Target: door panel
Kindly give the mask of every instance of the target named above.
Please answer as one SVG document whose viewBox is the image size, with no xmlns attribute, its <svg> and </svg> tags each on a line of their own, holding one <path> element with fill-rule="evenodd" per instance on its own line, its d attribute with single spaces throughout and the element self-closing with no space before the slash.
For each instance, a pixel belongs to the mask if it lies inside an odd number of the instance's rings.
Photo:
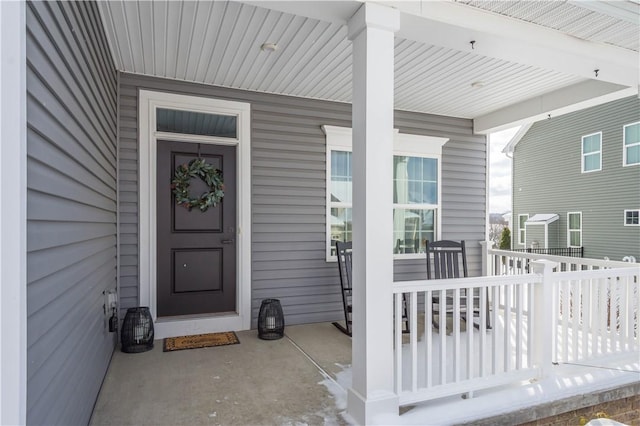
<svg viewBox="0 0 640 426">
<path fill-rule="evenodd" d="M 159 317 L 230 312 L 236 312 L 236 148 L 231 146 L 199 144 L 180 142 L 158 141 L 157 155 L 157 304 Z M 209 163 L 220 169 L 223 174 L 225 195 L 220 204 L 203 212 L 196 208 L 190 211 L 176 204 L 171 189 L 171 182 L 176 167 L 198 157 L 198 153 Z M 207 185 L 198 179 L 192 179 L 190 183 L 190 195 L 195 196 L 207 191 Z"/>
</svg>

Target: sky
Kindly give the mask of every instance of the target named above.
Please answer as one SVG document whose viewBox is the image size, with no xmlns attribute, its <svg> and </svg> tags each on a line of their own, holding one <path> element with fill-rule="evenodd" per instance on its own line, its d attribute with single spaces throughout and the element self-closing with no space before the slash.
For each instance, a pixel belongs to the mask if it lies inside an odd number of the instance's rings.
<svg viewBox="0 0 640 426">
<path fill-rule="evenodd" d="M 489 209 L 490 213 L 503 213 L 511 211 L 511 159 L 501 152 L 502 150 L 520 128 L 516 127 L 491 134 L 489 138 L 490 163 L 489 170 Z"/>
</svg>

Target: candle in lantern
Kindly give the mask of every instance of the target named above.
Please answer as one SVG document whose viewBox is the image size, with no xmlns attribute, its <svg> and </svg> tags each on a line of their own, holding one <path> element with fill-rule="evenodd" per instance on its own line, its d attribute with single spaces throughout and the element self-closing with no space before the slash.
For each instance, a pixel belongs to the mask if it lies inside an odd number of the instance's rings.
<svg viewBox="0 0 640 426">
<path fill-rule="evenodd" d="M 276 328 L 275 323 L 275 317 L 273 316 L 267 316 L 266 319 L 266 328 L 269 329 L 274 329 Z"/>
</svg>

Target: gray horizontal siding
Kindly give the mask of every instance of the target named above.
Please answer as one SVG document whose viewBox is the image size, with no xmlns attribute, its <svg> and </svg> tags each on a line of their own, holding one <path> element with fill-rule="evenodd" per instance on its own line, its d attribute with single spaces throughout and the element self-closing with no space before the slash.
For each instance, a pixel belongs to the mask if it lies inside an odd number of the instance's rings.
<svg viewBox="0 0 640 426">
<path fill-rule="evenodd" d="M 138 89 L 157 90 L 247 102 L 251 103 L 252 171 L 252 304 L 254 324 L 262 298 L 275 297 L 281 300 L 288 324 L 338 320 L 343 317 L 337 264 L 325 262 L 325 193 L 326 141 L 320 125 L 351 127 L 351 105 L 243 91 L 127 74 L 121 77 L 120 161 L 121 223 L 126 219 L 131 226 L 121 226 L 121 295 L 123 308 L 136 305 L 138 292 L 137 267 L 138 240 L 137 235 L 137 98 Z M 468 240 L 471 273 L 480 274 L 480 242 L 485 237 L 486 148 L 484 136 L 473 135 L 471 120 L 395 111 L 395 124 L 401 132 L 450 138 L 443 151 L 442 174 L 443 237 Z M 396 261 L 394 277 L 398 280 L 422 279 L 427 274 L 424 260 Z"/>
<path fill-rule="evenodd" d="M 116 76 L 95 2 L 28 2 L 27 7 L 27 251 L 27 424 L 87 424 L 116 342 L 116 335 L 108 332 L 103 307 L 105 289 L 116 289 Z"/>
<path fill-rule="evenodd" d="M 599 258 L 608 257 L 615 260 L 631 255 L 640 260 L 640 227 L 623 227 L 623 213 L 625 209 L 640 209 L 640 166 L 623 166 L 623 126 L 640 120 L 640 100 L 635 96 L 536 123 L 516 146 L 513 165 L 513 181 L 514 221 L 518 214 L 553 213 L 559 214 L 558 235 L 560 247 L 566 247 L 567 237 L 567 212 L 582 212 L 584 257 Z M 581 136 L 602 131 L 602 171 L 581 174 Z"/>
</svg>

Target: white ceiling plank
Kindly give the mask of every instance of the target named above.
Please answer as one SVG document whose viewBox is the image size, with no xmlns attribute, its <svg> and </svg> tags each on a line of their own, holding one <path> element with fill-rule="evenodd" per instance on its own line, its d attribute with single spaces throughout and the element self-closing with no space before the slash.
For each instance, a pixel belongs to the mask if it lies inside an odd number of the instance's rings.
<svg viewBox="0 0 640 426">
<path fill-rule="evenodd" d="M 110 11 L 108 16 L 113 23 L 113 35 L 116 41 L 113 44 L 117 46 L 117 50 L 119 53 L 119 61 L 121 65 L 121 69 L 130 71 L 134 69 L 133 59 L 131 53 L 131 48 L 128 33 L 127 20 L 125 14 L 124 6 L 123 2 L 108 2 L 105 7 Z"/>
<path fill-rule="evenodd" d="M 135 72 L 140 73 L 144 73 L 144 62 L 143 60 L 144 52 L 142 48 L 142 42 L 140 30 L 140 19 L 138 11 L 138 2 L 125 2 L 122 3 L 125 19 L 125 26 L 127 30 L 131 58 Z"/>
<path fill-rule="evenodd" d="M 179 32 L 176 73 L 176 78 L 181 79 L 186 79 L 187 71 L 187 66 L 194 40 L 194 31 L 197 19 L 199 6 L 200 2 L 187 1 L 183 1 Z"/>
<path fill-rule="evenodd" d="M 306 24 L 313 27 L 306 37 L 301 37 L 302 41 L 296 52 L 297 54 L 288 68 L 280 75 L 278 80 L 274 80 L 272 84 L 268 87 L 269 92 L 282 93 L 285 89 L 286 85 L 299 73 L 312 56 L 316 55 L 319 48 L 325 44 L 330 37 L 330 33 L 328 30 L 331 24 L 326 22 L 311 20 L 307 19 Z"/>
<path fill-rule="evenodd" d="M 236 17 L 234 28 L 230 32 L 229 36 L 221 39 L 226 41 L 221 53 L 219 50 L 216 52 L 217 68 L 210 80 L 212 84 L 223 85 L 225 78 L 232 63 L 236 57 L 246 55 L 247 51 L 243 49 L 250 49 L 251 47 L 242 43 L 249 29 L 248 25 L 251 21 L 255 8 L 243 4 L 239 4 L 237 10 L 237 15 L 235 15 L 236 11 L 232 11 Z M 230 12 L 228 8 L 227 12 Z"/>
<path fill-rule="evenodd" d="M 166 51 L 165 58 L 165 76 L 169 78 L 177 78 L 177 73 L 180 36 L 180 27 L 182 19 L 182 2 L 167 2 L 166 17 L 164 32 L 166 34 L 165 41 L 165 47 Z"/>
<path fill-rule="evenodd" d="M 264 42 L 259 35 L 267 16 L 269 12 L 268 9 L 251 7 L 252 11 L 250 20 L 248 24 L 247 29 L 244 33 L 245 37 L 242 41 L 238 55 L 234 55 L 234 59 L 222 84 L 229 87 L 241 87 L 242 78 L 246 75 L 247 71 L 252 68 L 260 52 L 260 47 Z"/>
<path fill-rule="evenodd" d="M 322 64 L 327 58 L 339 51 L 344 51 L 349 43 L 346 39 L 347 35 L 347 31 L 345 26 L 334 25 L 327 30 L 331 36 L 326 44 L 322 45 L 315 55 L 311 57 L 301 70 L 291 81 L 287 86 L 289 91 L 293 94 L 300 96 L 304 96 L 304 92 L 303 88 L 307 80 L 317 74 L 318 72 L 326 70 Z"/>
<path fill-rule="evenodd" d="M 594 78 L 594 69 L 600 69 L 600 80 L 636 87 L 639 81 L 638 74 L 639 68 L 637 52 L 583 40 L 537 25 L 513 19 L 507 19 L 479 10 L 474 10 L 464 5 L 441 1 L 421 2 L 422 9 L 416 15 L 414 10 L 408 9 L 411 13 L 403 13 L 401 17 L 402 25 L 396 36 L 462 51 L 472 51 L 470 41 L 475 40 L 474 53 L 509 61 L 579 76 L 585 78 Z M 383 2 L 387 4 L 394 5 L 402 11 L 406 9 L 405 3 Z"/>
<path fill-rule="evenodd" d="M 167 19 L 167 10 L 168 6 L 167 2 L 150 2 L 152 11 L 153 27 L 154 47 L 152 51 L 154 64 L 153 68 L 155 76 L 166 76 L 166 59 L 167 61 L 166 43 L 167 31 L 166 33 Z"/>
<path fill-rule="evenodd" d="M 279 57 L 284 53 L 280 49 L 274 52 L 263 51 L 264 55 L 259 56 L 262 60 L 258 69 L 257 73 L 254 74 L 253 78 L 249 83 L 248 87 L 252 90 L 260 90 L 265 81 L 265 77 L 269 71 L 275 66 Z M 293 24 L 297 17 L 295 15 L 287 14 L 280 14 L 277 24 L 271 29 L 266 39 L 277 44 L 279 40 L 283 40 L 282 44 L 285 44 L 286 35 L 288 30 Z"/>
<path fill-rule="evenodd" d="M 233 35 L 232 42 L 233 55 L 225 55 L 219 74 L 215 79 L 216 83 L 222 86 L 232 87 L 232 83 L 241 66 L 251 50 L 259 48 L 255 39 L 256 34 L 259 30 L 262 19 L 255 21 L 256 14 L 262 12 L 266 15 L 265 10 L 247 5 L 242 5 L 239 16 L 239 21 L 237 27 L 244 28 L 244 31 L 239 31 Z"/>
<path fill-rule="evenodd" d="M 322 89 L 325 84 L 333 84 L 332 77 L 335 73 L 337 68 L 341 66 L 346 66 L 351 67 L 352 49 L 351 43 L 343 41 L 335 49 L 331 55 L 323 57 L 318 67 L 300 88 L 303 93 L 310 93 L 310 97 L 318 97 L 317 91 Z M 344 64 L 345 61 L 349 61 L 347 65 Z"/>
<path fill-rule="evenodd" d="M 190 40 L 189 51 L 185 65 L 184 75 L 186 80 L 194 81 L 196 76 L 199 61 L 202 55 L 202 52 L 206 51 L 205 38 L 209 29 L 212 15 L 212 9 L 215 3 L 213 2 L 198 2 L 195 11 L 195 19 L 193 23 Z"/>
<path fill-rule="evenodd" d="M 114 2 L 99 1 L 97 4 L 99 9 L 99 13 L 105 30 L 107 40 L 112 58 L 117 70 L 124 70 L 121 50 L 118 41 L 119 40 L 116 34 L 115 24 L 111 8 Z"/>
<path fill-rule="evenodd" d="M 277 43 L 278 49 L 275 56 L 275 60 L 271 67 L 266 70 L 258 86 L 258 90 L 263 90 L 267 92 L 271 92 L 270 87 L 274 86 L 281 77 L 285 73 L 285 69 L 291 66 L 293 59 L 298 52 L 304 40 L 308 38 L 310 29 L 313 29 L 314 25 L 306 25 L 310 22 L 307 18 L 299 16 L 292 16 L 292 19 L 278 39 L 273 41 Z"/>
<path fill-rule="evenodd" d="M 258 0 L 250 0 L 242 2 L 259 7 L 262 7 L 286 13 L 337 24 L 346 25 L 348 20 L 362 6 L 362 1 L 358 0 L 312 0 L 296 1 L 286 0 L 282 1 Z"/>
<path fill-rule="evenodd" d="M 562 88 L 546 94 L 510 105 L 508 108 L 504 108 L 474 119 L 474 132 L 479 133 L 487 133 L 505 129 L 529 122 L 536 121 L 546 118 L 550 115 L 552 117 L 618 99 L 638 94 L 638 88 L 628 88 L 624 86 L 590 80 L 586 81 Z"/>
<path fill-rule="evenodd" d="M 154 52 L 155 49 L 154 44 L 152 2 L 137 2 L 138 10 L 137 12 L 139 24 L 139 31 L 142 55 L 142 73 L 149 74 L 155 75 Z"/>
<path fill-rule="evenodd" d="M 220 31 L 221 23 L 224 18 L 227 6 L 227 2 L 212 2 L 213 6 L 210 10 L 210 15 L 207 26 L 205 30 L 203 41 L 203 47 L 197 56 L 195 68 L 195 72 L 192 71 L 192 81 L 204 82 L 212 59 L 218 35 Z"/>
<path fill-rule="evenodd" d="M 215 78 L 220 68 L 221 62 L 226 54 L 232 54 L 236 53 L 231 51 L 227 52 L 229 41 L 237 27 L 237 22 L 239 14 L 240 14 L 242 5 L 234 2 L 229 2 L 225 10 L 216 41 L 213 47 L 213 51 L 206 74 L 203 81 L 208 84 L 215 84 Z"/>
<path fill-rule="evenodd" d="M 264 61 L 268 58 L 269 54 L 259 49 L 250 50 L 249 54 L 252 58 L 251 61 L 245 61 L 245 65 L 241 69 L 238 75 L 237 83 L 234 79 L 233 87 L 241 87 L 250 90 L 254 90 L 250 86 L 251 82 L 254 81 L 257 74 Z M 270 38 L 272 30 L 278 23 L 282 13 L 274 11 L 269 11 L 260 26 L 260 29 L 257 34 L 256 41 L 261 44 L 265 42 L 273 42 Z"/>
</svg>

